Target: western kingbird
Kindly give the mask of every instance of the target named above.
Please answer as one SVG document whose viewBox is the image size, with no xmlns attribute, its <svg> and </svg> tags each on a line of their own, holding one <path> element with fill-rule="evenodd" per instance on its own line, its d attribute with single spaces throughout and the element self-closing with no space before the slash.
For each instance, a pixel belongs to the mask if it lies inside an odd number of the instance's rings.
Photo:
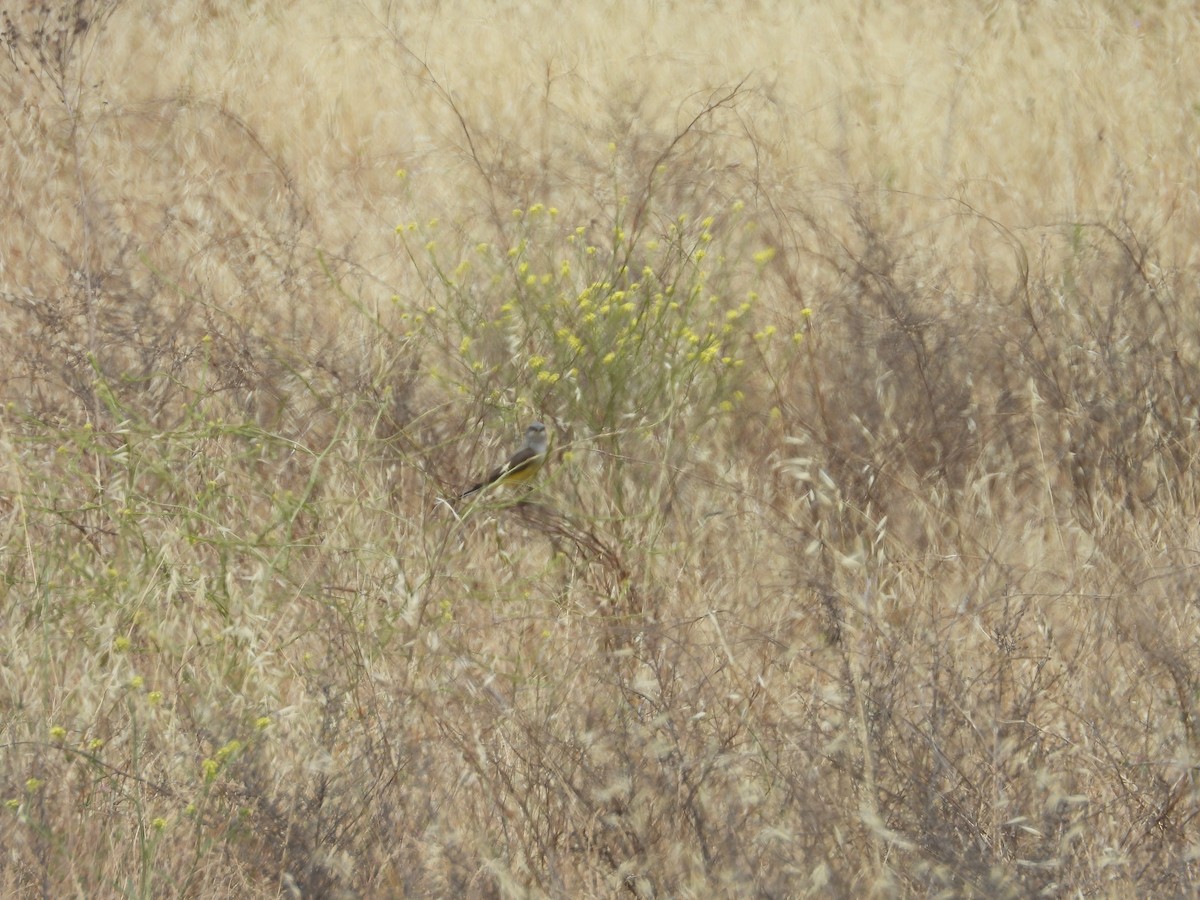
<svg viewBox="0 0 1200 900">
<path fill-rule="evenodd" d="M 528 481 L 534 477 L 545 462 L 548 448 L 548 437 L 545 425 L 540 422 L 532 422 L 525 431 L 523 445 L 508 460 L 466 491 L 459 495 L 459 499 L 464 499 L 492 485 L 508 483 L 515 484 Z"/>
</svg>

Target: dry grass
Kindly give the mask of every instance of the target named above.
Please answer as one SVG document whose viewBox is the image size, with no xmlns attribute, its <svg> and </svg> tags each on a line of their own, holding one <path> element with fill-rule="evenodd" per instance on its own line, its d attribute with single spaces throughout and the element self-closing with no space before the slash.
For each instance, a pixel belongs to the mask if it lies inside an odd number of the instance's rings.
<svg viewBox="0 0 1200 900">
<path fill-rule="evenodd" d="M 0 891 L 7 896 L 1078 896 L 1189 895 L 1197 889 L 1200 484 L 1194 471 L 1200 379 L 1199 25 L 1192 4 L 948 4 L 916 14 L 901 4 L 552 4 L 296 5 L 84 1 L 8 10 L 0 65 L 5 226 L 0 234 L 3 631 L 0 641 Z M 437 501 L 495 462 L 535 415 L 555 431 L 554 457 L 532 497 L 494 496 L 456 513 Z"/>
</svg>

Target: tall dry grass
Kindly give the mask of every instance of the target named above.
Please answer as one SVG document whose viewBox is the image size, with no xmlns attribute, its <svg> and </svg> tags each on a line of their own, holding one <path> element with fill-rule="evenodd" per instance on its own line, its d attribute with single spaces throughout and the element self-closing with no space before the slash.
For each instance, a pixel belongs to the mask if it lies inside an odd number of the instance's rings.
<svg viewBox="0 0 1200 900">
<path fill-rule="evenodd" d="M 1179 896 L 1197 888 L 1198 485 L 1194 471 L 1200 368 L 1197 15 L 1189 3 L 1056 5 L 644 4 L 224 4 L 82 1 L 15 5 L 0 17 L 5 219 L 0 235 L 3 630 L 0 634 L 0 891 L 11 896 L 712 896 Z M 533 495 L 495 493 L 457 511 L 440 502 L 504 455 L 534 416 L 555 432 L 553 456 Z"/>
</svg>

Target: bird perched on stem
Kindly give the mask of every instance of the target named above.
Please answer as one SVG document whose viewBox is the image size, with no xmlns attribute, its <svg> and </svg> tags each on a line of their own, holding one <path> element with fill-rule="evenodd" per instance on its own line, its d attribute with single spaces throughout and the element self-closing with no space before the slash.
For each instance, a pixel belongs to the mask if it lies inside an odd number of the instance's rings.
<svg viewBox="0 0 1200 900">
<path fill-rule="evenodd" d="M 515 484 L 527 482 L 538 473 L 545 461 L 548 449 L 548 435 L 544 423 L 534 421 L 525 430 L 523 445 L 502 464 L 492 471 L 487 476 L 459 495 L 459 499 L 466 499 L 494 485 L 503 484 Z"/>
</svg>

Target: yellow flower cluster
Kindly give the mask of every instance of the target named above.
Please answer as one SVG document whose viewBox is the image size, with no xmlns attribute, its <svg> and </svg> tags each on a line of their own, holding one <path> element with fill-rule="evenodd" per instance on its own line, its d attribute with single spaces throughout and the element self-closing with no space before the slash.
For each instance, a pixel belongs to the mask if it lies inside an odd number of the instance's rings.
<svg viewBox="0 0 1200 900">
<path fill-rule="evenodd" d="M 508 237 L 499 243 L 480 242 L 451 269 L 437 264 L 436 221 L 397 227 L 402 237 L 417 231 L 412 243 L 427 250 L 429 297 L 435 300 L 413 324 L 426 328 L 462 328 L 450 339 L 477 394 L 539 406 L 550 393 L 562 402 L 591 403 L 603 396 L 607 416 L 632 407 L 642 398 L 684 394 L 714 410 L 732 411 L 744 398 L 742 369 L 749 355 L 766 353 L 781 328 L 761 318 L 759 296 L 750 289 L 779 255 L 742 216 L 746 204 L 735 200 L 723 213 L 696 218 L 680 213 L 655 234 L 646 226 L 655 216 L 631 217 L 629 198 L 619 197 L 610 222 L 563 228 L 556 208 L 537 202 L 512 209 Z M 805 335 L 811 310 L 804 309 L 802 325 L 789 329 L 797 342 Z M 498 383 L 524 385 L 524 390 L 496 392 Z M 504 374 L 518 360 L 515 380 Z M 421 266 L 420 250 L 409 257 Z"/>
</svg>

